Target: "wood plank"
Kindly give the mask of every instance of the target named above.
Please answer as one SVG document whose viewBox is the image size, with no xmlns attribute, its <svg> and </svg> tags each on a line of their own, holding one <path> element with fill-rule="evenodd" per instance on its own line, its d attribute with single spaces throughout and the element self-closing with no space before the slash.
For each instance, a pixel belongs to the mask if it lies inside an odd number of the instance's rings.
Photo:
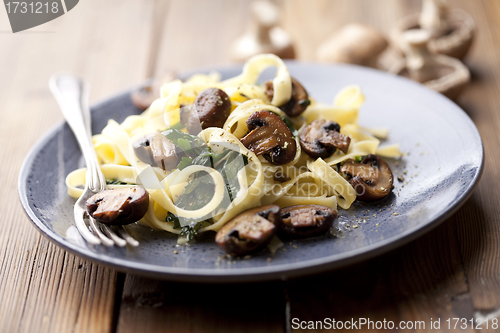
<svg viewBox="0 0 500 333">
<path fill-rule="evenodd" d="M 72 255 L 52 244 L 35 230 L 24 213 L 16 196 L 18 171 L 24 158 L 33 144 L 50 128 L 63 118 L 46 84 L 51 74 L 57 71 L 68 71 L 80 74 L 92 84 L 91 99 L 95 101 L 137 82 L 146 76 L 148 58 L 148 46 L 153 8 L 149 2 L 140 3 L 132 0 L 103 2 L 87 0 L 81 2 L 69 13 L 49 23 L 25 32 L 14 34 L 7 31 L 5 11 L 0 11 L 0 45 L 0 71 L 2 75 L 0 82 L 0 145 L 6 149 L 0 150 L 0 171 L 3 187 L 0 209 L 3 213 L 0 228 L 0 332 L 109 332 L 113 325 L 113 312 L 117 275 L 115 271 L 93 264 Z"/>
<path fill-rule="evenodd" d="M 497 134 L 500 129 L 500 107 L 498 103 L 498 92 L 500 88 L 500 65 L 498 61 L 500 54 L 497 46 L 500 41 L 499 31 L 500 27 L 500 4 L 496 1 L 482 1 L 473 4 L 467 1 L 462 1 L 460 6 L 473 15 L 477 25 L 478 32 L 473 51 L 467 62 L 473 72 L 473 83 L 468 88 L 461 100 L 464 107 L 474 121 L 482 136 L 485 152 L 485 166 L 482 179 L 469 202 L 468 208 L 458 219 L 457 233 L 460 241 L 461 251 L 464 261 L 464 268 L 469 283 L 470 293 L 476 316 L 481 317 L 486 316 L 500 318 L 500 277 L 498 273 L 500 269 L 500 210 L 498 203 L 500 192 L 498 185 L 500 174 L 495 157 L 500 153 L 500 138 Z M 491 185 L 494 179 L 495 186 Z"/>
<path fill-rule="evenodd" d="M 425 324 L 414 332 L 428 332 L 431 318 L 435 320 L 441 317 L 442 327 L 445 319 L 456 317 L 473 318 L 473 312 L 466 279 L 464 274 L 458 249 L 457 239 L 454 232 L 454 222 L 452 218 L 427 235 L 406 246 L 382 256 L 354 266 L 318 276 L 298 279 L 292 279 L 287 289 L 290 296 L 291 320 L 315 321 L 330 317 L 342 322 L 367 318 L 374 322 L 386 320 L 395 322 L 396 329 L 401 321 L 420 321 Z M 367 326 L 362 326 L 360 332 L 369 332 L 373 330 Z"/>
<path fill-rule="evenodd" d="M 135 332 L 142 330 L 149 332 L 223 332 L 284 332 L 284 313 L 285 302 L 282 282 L 242 284 L 204 284 L 182 283 L 155 280 L 131 275 L 127 275 L 122 301 L 117 332 Z"/>
</svg>

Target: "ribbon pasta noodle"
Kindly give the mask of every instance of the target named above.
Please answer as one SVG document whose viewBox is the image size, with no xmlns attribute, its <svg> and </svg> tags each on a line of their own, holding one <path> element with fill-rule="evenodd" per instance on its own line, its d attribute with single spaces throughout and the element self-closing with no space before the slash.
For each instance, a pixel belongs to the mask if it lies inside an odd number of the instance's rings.
<svg viewBox="0 0 500 333">
<path fill-rule="evenodd" d="M 379 128 L 371 129 L 358 126 L 358 113 L 365 99 L 359 86 L 348 86 L 336 94 L 331 105 L 319 103 L 313 100 L 301 115 L 291 118 L 280 108 L 292 98 L 292 79 L 284 62 L 274 55 L 264 54 L 252 58 L 244 65 L 242 73 L 235 77 L 221 81 L 218 74 L 198 74 L 184 82 L 177 80 L 164 84 L 161 89 L 161 96 L 142 115 L 131 115 L 120 124 L 110 119 L 102 132 L 93 136 L 93 143 L 106 179 L 116 181 L 119 185 L 109 185 L 113 188 L 141 185 L 148 190 L 150 197 L 148 213 L 138 222 L 153 228 L 179 234 L 182 227 L 204 221 L 198 232 L 216 231 L 238 214 L 248 209 L 263 205 L 276 204 L 282 207 L 304 204 L 317 204 L 337 209 L 337 205 L 347 210 L 356 199 L 356 192 L 349 182 L 339 173 L 337 167 L 346 160 L 375 153 L 387 157 L 401 157 L 398 144 L 380 147 L 380 139 L 387 137 L 387 129 Z M 174 170 L 165 170 L 156 165 L 150 165 L 140 160 L 134 152 L 133 143 L 149 133 L 164 131 L 181 123 L 183 106 L 192 105 L 200 91 L 213 87 L 221 89 L 229 96 L 231 103 L 231 112 L 221 128 L 211 127 L 201 130 L 197 137 L 214 154 L 225 155 L 211 166 L 193 164 L 181 167 L 184 158 Z M 252 114 L 263 110 L 274 113 L 295 130 L 296 152 L 290 162 L 276 166 L 247 148 L 240 140 L 249 132 L 247 121 Z M 301 147 L 299 136 L 306 126 L 318 118 L 337 122 L 341 127 L 341 132 L 352 140 L 346 153 L 338 149 L 330 157 L 314 159 L 307 155 Z M 204 183 L 214 187 L 206 204 L 194 210 L 178 206 L 179 199 L 190 187 L 195 179 L 194 175 L 205 177 Z M 69 195 L 78 199 L 85 183 L 85 169 L 78 169 L 67 175 L 66 182 Z M 231 163 L 228 151 L 244 162 L 230 179 L 215 167 L 216 163 Z M 268 97 L 264 86 L 256 82 L 267 67 L 276 67 L 276 76 L 272 79 L 273 95 Z M 235 193 L 228 194 L 228 182 L 238 189 Z M 179 219 L 178 224 L 168 218 L 172 213 Z M 175 133 L 187 133 L 186 129 Z"/>
</svg>

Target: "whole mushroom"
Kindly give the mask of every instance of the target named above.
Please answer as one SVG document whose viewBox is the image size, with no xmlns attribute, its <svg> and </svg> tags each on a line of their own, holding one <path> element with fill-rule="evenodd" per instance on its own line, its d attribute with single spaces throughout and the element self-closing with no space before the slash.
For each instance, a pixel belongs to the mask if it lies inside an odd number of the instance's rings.
<svg viewBox="0 0 500 333">
<path fill-rule="evenodd" d="M 248 119 L 246 123 L 249 131 L 247 135 L 240 139 L 242 144 L 257 155 L 263 155 L 266 160 L 275 165 L 281 165 L 291 162 L 295 157 L 297 150 L 297 145 L 292 132 L 279 116 L 269 111 L 264 110 L 253 113 Z"/>
<path fill-rule="evenodd" d="M 317 119 L 305 127 L 300 135 L 300 143 L 304 152 L 313 158 L 325 158 L 330 156 L 338 149 L 347 154 L 351 139 L 347 136 L 340 133 L 340 125 L 337 123 L 329 120 L 321 119 Z"/>
<path fill-rule="evenodd" d="M 249 254 L 258 251 L 267 245 L 274 236 L 281 222 L 280 214 L 281 210 L 279 206 L 275 205 L 268 205 L 251 209 L 239 214 L 222 227 L 217 233 L 215 238 L 218 245 L 226 252 L 236 256 Z"/>
<path fill-rule="evenodd" d="M 378 59 L 379 55 L 386 49 L 388 43 L 384 36 L 377 30 L 369 26 L 357 23 L 353 23 L 345 26 L 339 31 L 333 35 L 318 48 L 317 56 L 320 61 L 339 63 L 346 63 L 372 67 L 377 67 Z"/>
<path fill-rule="evenodd" d="M 355 190 L 359 200 L 368 202 L 380 200 L 388 196 L 392 189 L 393 183 L 393 174 L 386 162 L 376 155 L 371 154 L 364 157 L 359 163 L 352 159 L 348 159 L 342 166 L 340 171 L 350 177 L 349 182 Z"/>
<path fill-rule="evenodd" d="M 251 19 L 247 32 L 233 42 L 231 52 L 232 58 L 237 61 L 245 61 L 255 55 L 265 53 L 271 53 L 276 55 L 283 59 L 291 59 L 295 58 L 295 50 L 289 34 L 285 30 L 279 26 L 279 11 L 276 5 L 268 1 L 259 0 L 251 2 L 250 9 Z"/>
<path fill-rule="evenodd" d="M 405 42 L 403 35 L 405 31 L 413 29 L 422 29 L 428 31 L 431 37 L 429 44 L 430 51 L 434 53 L 441 54 L 460 59 L 464 58 L 468 52 L 472 44 L 476 27 L 473 19 L 469 14 L 460 9 L 450 9 L 445 0 L 423 0 L 422 12 L 410 15 L 400 20 L 392 30 L 391 35 L 391 43 L 394 48 L 403 52 Z"/>
<path fill-rule="evenodd" d="M 136 186 L 129 188 L 115 189 L 102 191 L 87 199 L 86 204 L 87 213 L 101 223 L 113 225 L 126 225 L 140 220 L 147 213 L 149 202 L 149 194 L 142 186 Z"/>
<path fill-rule="evenodd" d="M 333 223 L 337 216 L 337 211 L 329 207 L 318 205 L 297 205 L 295 206 L 290 206 L 281 210 L 281 217 L 282 221 L 279 232 L 283 235 L 294 238 L 302 238 L 318 236 L 324 234 L 332 227 Z"/>
<path fill-rule="evenodd" d="M 407 30 L 403 35 L 405 43 L 404 50 L 406 58 L 396 63 L 389 71 L 412 79 L 425 85 L 430 88 L 439 92 L 451 99 L 456 99 L 470 80 L 470 73 L 467 67 L 458 59 L 443 55 L 438 55 L 434 54 L 429 50 L 428 45 L 430 38 L 430 32 L 423 30 Z"/>
<path fill-rule="evenodd" d="M 200 92 L 197 96 L 193 104 L 189 106 L 181 108 L 181 123 L 185 125 L 189 133 L 194 135 L 199 133 L 203 129 L 210 127 L 217 127 L 221 128 L 230 114 L 232 105 L 229 96 L 222 90 L 218 88 L 207 88 Z"/>
</svg>

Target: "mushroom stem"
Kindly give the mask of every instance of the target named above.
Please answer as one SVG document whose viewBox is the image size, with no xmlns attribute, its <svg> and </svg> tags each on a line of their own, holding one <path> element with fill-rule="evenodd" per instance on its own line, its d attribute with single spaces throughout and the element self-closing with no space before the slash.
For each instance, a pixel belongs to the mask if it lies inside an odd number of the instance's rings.
<svg viewBox="0 0 500 333">
<path fill-rule="evenodd" d="M 403 33 L 403 38 L 404 42 L 403 47 L 406 56 L 406 60 L 396 64 L 390 71 L 397 74 L 408 77 L 425 85 L 430 88 L 439 92 L 451 99 L 455 99 L 459 95 L 470 80 L 470 73 L 466 66 L 459 60 L 445 55 L 437 55 L 429 51 L 428 46 L 430 32 L 423 30 L 409 30 Z"/>
<path fill-rule="evenodd" d="M 450 28 L 449 22 L 447 18 L 448 10 L 447 0 L 423 0 L 422 11 L 419 18 L 419 23 L 421 28 L 426 30 L 430 32 L 432 38 L 437 38 L 445 35 L 449 32 Z"/>
<path fill-rule="evenodd" d="M 235 60 L 244 61 L 257 54 L 266 53 L 272 53 L 282 58 L 295 58 L 295 51 L 289 35 L 282 28 L 278 26 L 279 22 L 279 11 L 277 6 L 268 1 L 263 0 L 253 1 L 250 8 L 251 17 L 247 32 L 237 39 L 232 46 L 232 55 Z"/>
<path fill-rule="evenodd" d="M 438 72 L 435 67 L 439 65 L 438 64 L 429 50 L 427 46 L 431 36 L 429 32 L 425 30 L 409 30 L 404 33 L 404 37 L 406 42 L 405 49 L 406 61 L 406 65 L 411 78 L 416 81 L 422 83 L 438 78 Z"/>
</svg>

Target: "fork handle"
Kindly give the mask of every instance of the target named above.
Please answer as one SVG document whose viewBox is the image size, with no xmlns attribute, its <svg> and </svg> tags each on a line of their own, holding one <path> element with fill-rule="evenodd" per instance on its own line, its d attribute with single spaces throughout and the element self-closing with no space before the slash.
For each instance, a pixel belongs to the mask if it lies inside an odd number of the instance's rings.
<svg viewBox="0 0 500 333">
<path fill-rule="evenodd" d="M 89 87 L 87 83 L 75 75 L 67 74 L 54 74 L 49 81 L 49 86 L 58 103 L 67 122 L 75 135 L 87 165 L 87 170 L 86 185 L 91 189 L 95 191 L 100 191 L 105 189 L 105 179 L 100 169 L 97 157 L 95 151 L 92 146 L 91 131 L 90 110 L 87 103 L 89 91 Z"/>
</svg>

